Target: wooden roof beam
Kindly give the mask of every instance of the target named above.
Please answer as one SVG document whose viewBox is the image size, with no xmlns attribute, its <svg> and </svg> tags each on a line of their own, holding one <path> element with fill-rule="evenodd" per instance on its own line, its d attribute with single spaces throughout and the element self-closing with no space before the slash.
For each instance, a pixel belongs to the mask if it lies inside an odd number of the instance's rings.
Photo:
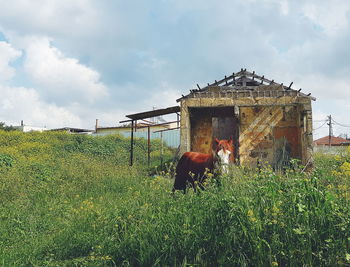
<svg viewBox="0 0 350 267">
<path fill-rule="evenodd" d="M 250 76 L 257 79 L 261 81 L 261 83 L 262 85 L 264 81 L 265 82 L 269 84 L 271 84 L 272 81 L 274 84 L 274 80 L 271 81 L 271 80 L 265 78 L 263 74 L 263 76 L 260 76 L 254 73 L 256 72 L 254 70 L 253 73 L 246 71 L 246 76 Z"/>
<path fill-rule="evenodd" d="M 207 83 L 207 86 L 198 90 L 191 90 L 191 93 L 206 91 L 209 86 L 224 86 L 237 85 L 236 82 L 237 79 L 242 79 L 243 82 L 248 80 L 244 78 L 252 78 L 251 81 L 255 81 L 255 79 L 260 80 L 260 85 L 268 84 L 270 85 L 275 84 L 277 83 L 273 80 L 266 79 L 264 75 L 260 76 L 255 73 L 255 71 L 251 72 L 247 71 L 246 68 L 244 70 L 242 67 L 240 71 L 236 73 L 232 73 L 232 75 L 228 76 L 225 75 L 225 77 L 219 81 L 215 80 L 215 82 L 211 84 Z M 293 81 L 288 87 L 282 84 L 281 85 L 284 90 L 292 90 L 291 85 L 292 87 Z M 182 95 L 182 98 L 178 99 L 177 102 L 183 98 L 186 98 L 187 96 Z M 306 94 L 301 93 L 302 96 L 306 96 Z"/>
<path fill-rule="evenodd" d="M 264 81 L 264 75 L 263 75 L 260 80 L 261 80 L 261 83 L 260 84 L 262 85 Z"/>
<path fill-rule="evenodd" d="M 208 83 L 208 86 L 216 86 L 222 83 L 227 81 L 228 80 L 232 78 L 232 75 L 231 75 L 227 77 L 226 77 L 218 81 L 216 79 L 215 82 L 211 84 Z"/>
</svg>

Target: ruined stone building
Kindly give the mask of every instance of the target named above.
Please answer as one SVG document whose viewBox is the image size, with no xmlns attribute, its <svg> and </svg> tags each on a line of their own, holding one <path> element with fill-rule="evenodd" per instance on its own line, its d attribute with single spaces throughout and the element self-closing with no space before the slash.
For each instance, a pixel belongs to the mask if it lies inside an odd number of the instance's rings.
<svg viewBox="0 0 350 267">
<path fill-rule="evenodd" d="M 189 94 L 177 100 L 181 104 L 180 111 L 181 115 L 180 130 L 180 154 L 189 151 L 194 151 L 206 153 L 211 153 L 213 138 L 226 139 L 233 138 L 234 142 L 236 163 L 246 166 L 255 167 L 260 163 L 268 163 L 275 167 L 280 167 L 288 163 L 291 158 L 300 159 L 304 165 L 311 162 L 313 141 L 312 132 L 312 112 L 311 101 L 315 99 L 310 94 L 306 95 L 299 90 L 292 89 L 292 82 L 288 87 L 251 72 L 242 69 L 240 72 L 231 75 L 202 88 L 191 90 Z"/>
</svg>

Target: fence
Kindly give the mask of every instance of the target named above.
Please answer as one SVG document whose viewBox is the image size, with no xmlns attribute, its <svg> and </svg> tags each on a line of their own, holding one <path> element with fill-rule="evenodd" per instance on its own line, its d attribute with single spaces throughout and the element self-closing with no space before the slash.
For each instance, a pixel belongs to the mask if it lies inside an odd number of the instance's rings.
<svg viewBox="0 0 350 267">
<path fill-rule="evenodd" d="M 331 147 L 324 145 L 317 145 L 319 146 L 314 146 L 314 149 L 313 149 L 315 153 L 320 153 L 336 155 L 339 154 L 343 154 L 346 150 L 349 147 L 347 146 L 329 146 Z"/>
<path fill-rule="evenodd" d="M 154 166 L 163 166 L 163 163 L 172 159 L 176 156 L 180 143 L 180 129 L 175 129 L 169 130 L 165 129 L 156 131 L 157 130 L 150 129 L 150 144 L 149 148 L 146 148 L 147 152 L 142 160 L 144 163 L 144 159 L 148 157 L 148 163 L 151 167 Z M 129 127 L 125 129 L 116 131 L 112 129 L 99 132 L 93 135 L 100 136 L 104 136 L 118 133 L 119 134 L 127 138 L 131 138 L 131 132 Z M 133 132 L 134 146 L 136 148 L 141 144 L 137 140 L 137 138 L 142 138 L 148 140 L 148 128 L 141 128 Z M 135 157 L 135 161 L 141 160 Z M 145 141 L 141 143 L 146 144 Z M 145 146 L 143 150 L 144 152 Z"/>
<path fill-rule="evenodd" d="M 177 148 L 180 144 L 180 133 L 179 129 L 175 129 L 173 130 L 157 132 L 150 132 L 150 138 L 151 140 L 155 139 L 159 139 L 163 141 L 166 145 L 173 148 Z M 148 132 L 146 131 L 138 131 L 134 132 L 134 137 L 137 138 L 143 138 L 148 139 Z M 130 131 L 131 130 L 127 131 L 119 132 L 125 137 L 130 137 Z"/>
</svg>

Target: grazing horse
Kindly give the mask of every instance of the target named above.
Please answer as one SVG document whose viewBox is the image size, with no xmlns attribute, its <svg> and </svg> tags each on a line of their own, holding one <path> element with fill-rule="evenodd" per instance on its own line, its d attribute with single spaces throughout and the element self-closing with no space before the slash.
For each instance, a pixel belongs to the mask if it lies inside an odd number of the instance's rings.
<svg viewBox="0 0 350 267">
<path fill-rule="evenodd" d="M 190 183 L 196 191 L 196 181 L 200 187 L 203 188 L 203 183 L 206 179 L 209 173 L 213 174 L 214 169 L 218 166 L 221 166 L 224 173 L 228 173 L 228 165 L 233 159 L 234 152 L 233 143 L 232 139 L 226 140 L 218 140 L 216 137 L 214 142 L 216 146 L 216 150 L 213 150 L 211 154 L 207 154 L 195 152 L 187 152 L 183 154 L 178 163 L 176 169 L 175 181 L 172 192 L 175 192 L 175 190 L 182 190 L 186 192 L 187 183 Z"/>
</svg>

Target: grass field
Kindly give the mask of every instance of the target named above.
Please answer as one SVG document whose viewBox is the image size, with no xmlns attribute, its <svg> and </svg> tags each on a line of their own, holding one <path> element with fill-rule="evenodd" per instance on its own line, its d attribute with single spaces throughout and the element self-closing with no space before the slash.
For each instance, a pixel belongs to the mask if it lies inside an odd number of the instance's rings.
<svg viewBox="0 0 350 267">
<path fill-rule="evenodd" d="M 146 145 L 145 140 L 137 140 L 135 151 L 137 164 L 133 167 L 128 166 L 129 141 L 119 136 L 95 137 L 72 135 L 61 133 L 32 133 L 6 132 L 0 131 L 0 265 L 5 266 L 158 266 L 190 265 L 209 266 L 219 265 L 234 266 L 317 266 L 350 265 L 350 152 L 340 156 L 320 155 L 316 157 L 314 170 L 307 174 L 301 173 L 298 165 L 279 176 L 267 167 L 259 172 L 237 167 L 233 168 L 229 175 L 220 177 L 220 186 L 215 181 L 209 184 L 207 190 L 195 194 L 191 190 L 185 195 L 179 192 L 174 197 L 170 194 L 173 182 L 168 172 L 160 172 L 156 175 L 150 175 L 150 170 L 147 166 Z M 153 145 L 153 165 L 159 164 L 159 142 Z M 166 148 L 165 155 L 170 159 L 171 151 Z"/>
</svg>

